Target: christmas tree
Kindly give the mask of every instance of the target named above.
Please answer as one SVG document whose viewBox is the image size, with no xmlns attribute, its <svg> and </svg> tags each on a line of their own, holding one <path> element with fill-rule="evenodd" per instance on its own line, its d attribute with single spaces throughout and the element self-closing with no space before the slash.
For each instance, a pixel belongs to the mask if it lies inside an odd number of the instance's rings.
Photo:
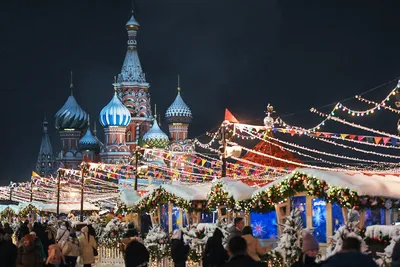
<svg viewBox="0 0 400 267">
<path fill-rule="evenodd" d="M 358 226 L 360 219 L 360 215 L 358 211 L 351 209 L 348 214 L 348 221 L 336 231 L 335 235 L 331 239 L 330 244 L 327 248 L 326 253 L 327 257 L 329 257 L 340 251 L 342 249 L 343 241 L 346 237 L 354 237 L 360 240 L 361 244 L 361 251 L 363 252 L 367 251 L 368 248 L 365 242 L 359 234 L 360 230 Z"/>
<path fill-rule="evenodd" d="M 149 252 L 151 259 L 159 261 L 160 260 L 168 255 L 170 251 L 169 238 L 168 234 L 158 225 L 154 225 L 149 231 L 145 239 L 144 240 L 144 244 L 147 248 Z"/>
<path fill-rule="evenodd" d="M 291 211 L 291 213 L 286 219 L 285 223 L 280 225 L 282 228 L 282 234 L 279 240 L 277 248 L 270 252 L 270 256 L 275 259 L 282 258 L 286 266 L 291 266 L 298 258 L 301 252 L 300 239 L 301 233 L 303 229 L 303 225 L 300 214 L 300 209 L 296 208 Z"/>
</svg>

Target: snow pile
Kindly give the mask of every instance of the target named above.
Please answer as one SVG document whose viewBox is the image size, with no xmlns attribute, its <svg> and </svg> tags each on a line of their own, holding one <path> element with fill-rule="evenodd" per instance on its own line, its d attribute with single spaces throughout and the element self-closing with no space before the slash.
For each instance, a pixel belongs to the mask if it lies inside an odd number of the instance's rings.
<svg viewBox="0 0 400 267">
<path fill-rule="evenodd" d="M 179 184 L 172 184 L 174 185 L 164 184 L 160 186 L 165 189 L 168 193 L 174 194 L 174 195 L 187 201 L 200 200 L 206 200 L 207 198 L 207 193 L 211 190 L 211 186 L 211 183 L 201 184 L 188 186 L 184 186 Z"/>
<path fill-rule="evenodd" d="M 343 241 L 346 237 L 353 237 L 359 239 L 361 243 L 361 252 L 365 252 L 369 249 L 365 242 L 358 233 L 361 231 L 358 227 L 360 216 L 359 212 L 354 210 L 350 210 L 348 214 L 348 221 L 336 231 L 335 235 L 331 239 L 330 244 L 326 250 L 326 256 L 329 257 L 337 253 L 342 249 Z"/>
<path fill-rule="evenodd" d="M 386 236 L 392 239 L 392 238 L 397 237 L 399 236 L 400 228 L 400 226 L 390 225 L 372 225 L 374 226 L 370 226 L 366 227 L 365 236 L 370 238 L 373 239 L 378 239 L 384 236 Z"/>
<path fill-rule="evenodd" d="M 120 199 L 127 207 L 131 207 L 135 205 L 138 201 L 140 198 L 140 197 L 137 192 L 133 189 L 124 188 L 120 188 Z"/>
<path fill-rule="evenodd" d="M 162 229 L 160 225 L 154 225 L 149 231 L 145 239 L 144 240 L 144 244 L 147 248 L 149 252 L 151 260 L 156 260 L 158 261 L 165 257 L 169 255 L 170 250 L 169 237 L 167 233 Z"/>
<path fill-rule="evenodd" d="M 252 196 L 255 191 L 255 189 L 240 181 L 234 179 L 228 178 L 223 178 L 219 179 L 215 179 L 213 180 L 213 184 L 215 183 L 222 182 L 222 187 L 227 193 L 228 191 L 228 198 L 233 197 L 235 201 L 239 201 L 251 199 Z"/>
</svg>

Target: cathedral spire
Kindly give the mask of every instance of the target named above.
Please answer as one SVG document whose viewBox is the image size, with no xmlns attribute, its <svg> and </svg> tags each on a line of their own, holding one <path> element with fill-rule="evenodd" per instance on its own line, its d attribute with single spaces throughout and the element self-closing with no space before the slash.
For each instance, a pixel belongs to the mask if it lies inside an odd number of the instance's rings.
<svg viewBox="0 0 400 267">
<path fill-rule="evenodd" d="M 53 153 L 52 147 L 48 133 L 48 123 L 45 115 L 43 123 L 43 134 L 41 142 L 40 148 L 36 165 L 36 172 L 41 175 L 43 176 L 47 176 L 51 174 L 55 171 L 55 159 Z"/>
<path fill-rule="evenodd" d="M 73 94 L 73 87 L 74 89 L 73 80 L 73 73 L 71 70 L 70 75 L 70 85 L 71 97 Z"/>
</svg>

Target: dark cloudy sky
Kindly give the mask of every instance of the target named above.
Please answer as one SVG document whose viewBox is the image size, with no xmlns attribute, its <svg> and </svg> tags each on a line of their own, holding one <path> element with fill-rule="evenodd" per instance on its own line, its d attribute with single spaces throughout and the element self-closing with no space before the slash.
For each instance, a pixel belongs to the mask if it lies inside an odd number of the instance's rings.
<svg viewBox="0 0 400 267">
<path fill-rule="evenodd" d="M 400 24 L 399 20 L 400 8 L 398 1 L 376 1 L 226 0 L 135 0 L 136 16 L 141 26 L 138 38 L 139 56 L 148 81 L 151 85 L 152 104 L 157 103 L 159 111 L 163 113 L 175 97 L 177 74 L 181 75 L 182 96 L 194 114 L 194 120 L 189 133 L 191 137 L 198 136 L 220 124 L 226 106 L 239 118 L 260 124 L 266 104 L 273 103 L 279 115 L 292 114 L 284 118 L 295 125 L 310 126 L 320 119 L 306 110 L 313 106 L 319 107 L 350 97 L 400 76 Z M 119 73 L 125 55 L 127 38 L 124 26 L 131 13 L 131 0 L 58 0 L 22 1 L 9 1 L 0 3 L 0 41 L 1 115 L 0 184 L 8 184 L 9 180 L 20 181 L 28 179 L 35 164 L 41 140 L 43 115 L 46 111 L 50 124 L 50 132 L 54 150 L 60 150 L 60 141 L 53 126 L 53 116 L 69 96 L 69 71 L 74 70 L 77 102 L 94 117 L 111 98 L 113 76 Z M 371 93 L 371 98 L 379 100 L 393 87 L 394 82 Z M 396 119 L 379 121 L 381 129 L 395 132 Z"/>
</svg>

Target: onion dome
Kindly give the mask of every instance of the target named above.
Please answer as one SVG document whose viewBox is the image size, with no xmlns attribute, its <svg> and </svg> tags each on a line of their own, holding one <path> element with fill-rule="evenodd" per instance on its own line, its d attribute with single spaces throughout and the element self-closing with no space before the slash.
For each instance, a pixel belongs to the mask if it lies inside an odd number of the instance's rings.
<svg viewBox="0 0 400 267">
<path fill-rule="evenodd" d="M 79 141 L 79 148 L 81 151 L 88 150 L 98 152 L 100 151 L 100 145 L 98 140 L 92 133 L 90 126 L 89 115 L 88 117 L 88 126 L 85 134 Z"/>
<path fill-rule="evenodd" d="M 168 123 L 184 123 L 188 124 L 191 123 L 192 119 L 192 113 L 190 109 L 183 100 L 180 94 L 179 80 L 179 76 L 178 79 L 178 93 L 174 101 L 167 110 L 165 114 L 165 117 Z"/>
<path fill-rule="evenodd" d="M 118 127 L 127 127 L 129 124 L 131 120 L 131 116 L 130 112 L 123 104 L 120 100 L 117 95 L 116 89 L 115 87 L 115 92 L 113 97 L 109 104 L 102 109 L 100 113 L 100 122 L 103 127 L 117 126 Z"/>
<path fill-rule="evenodd" d="M 73 95 L 71 89 L 71 94 L 63 106 L 56 114 L 54 118 L 55 120 L 55 128 L 59 130 L 64 129 L 82 129 L 86 128 L 88 115 L 78 104 Z M 72 90 L 72 84 L 71 87 Z"/>
<path fill-rule="evenodd" d="M 169 139 L 167 135 L 161 130 L 158 124 L 155 115 L 152 126 L 149 130 L 143 137 L 142 139 L 146 145 L 147 145 L 151 148 L 160 148 L 164 149 L 169 143 Z"/>
<path fill-rule="evenodd" d="M 134 28 L 138 28 L 140 25 L 139 24 L 132 13 L 131 17 L 127 23 L 126 22 L 126 27 L 127 29 Z"/>
</svg>

